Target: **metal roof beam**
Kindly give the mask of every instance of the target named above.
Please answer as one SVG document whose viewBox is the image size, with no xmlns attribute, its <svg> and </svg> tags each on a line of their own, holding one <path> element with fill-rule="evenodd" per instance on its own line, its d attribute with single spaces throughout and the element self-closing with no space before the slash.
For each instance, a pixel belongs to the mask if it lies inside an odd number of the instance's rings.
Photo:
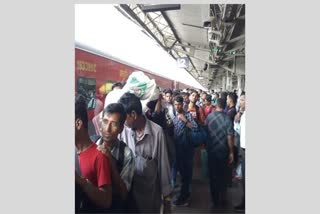
<svg viewBox="0 0 320 214">
<path fill-rule="evenodd" d="M 151 35 L 153 39 L 155 39 L 160 46 L 165 50 L 167 50 L 167 46 L 166 48 L 161 42 L 154 34 L 145 24 L 134 12 L 129 6 L 125 4 L 120 4 L 121 8 L 135 20 L 150 34 L 148 35 Z M 172 53 L 169 53 L 175 60 L 176 58 Z"/>
<path fill-rule="evenodd" d="M 141 7 L 142 11 L 147 12 L 163 11 L 170 10 L 179 10 L 181 9 L 181 5 L 179 4 L 165 4 L 153 5 L 149 5 L 143 4 L 145 5 L 141 5 Z"/>
<path fill-rule="evenodd" d="M 125 4 L 122 4 L 120 5 L 123 10 L 130 15 L 133 19 L 137 21 L 140 25 L 141 26 L 162 46 L 161 42 L 159 40 L 151 31 L 146 25 L 138 16 L 129 6 Z"/>
<path fill-rule="evenodd" d="M 229 61 L 234 59 L 234 56 L 246 56 L 243 54 L 234 54 L 236 55 L 229 56 L 221 60 L 224 61 Z"/>
<path fill-rule="evenodd" d="M 176 44 L 176 46 L 180 46 L 192 49 L 204 51 L 206 52 L 210 52 L 210 49 L 203 48 L 191 46 L 192 45 L 186 45 L 179 43 L 181 44 Z"/>
<path fill-rule="evenodd" d="M 191 53 L 183 50 L 175 49 L 177 51 L 185 54 L 191 57 L 205 62 L 212 65 L 218 65 L 217 63 L 213 62 L 208 59 L 204 59 L 200 57 L 195 56 Z"/>
<path fill-rule="evenodd" d="M 227 44 L 229 44 L 240 40 L 245 39 L 245 35 L 243 35 L 245 34 L 241 35 L 232 39 L 225 42 Z"/>
<path fill-rule="evenodd" d="M 178 41 L 180 44 L 181 42 L 181 41 L 176 32 L 170 20 L 166 14 L 164 13 L 166 12 L 161 11 L 161 15 L 162 14 L 164 19 L 165 19 L 169 26 L 175 37 Z M 187 55 L 188 58 L 194 69 L 197 70 L 195 66 L 189 56 Z M 185 50 L 184 46 L 183 49 Z"/>
<path fill-rule="evenodd" d="M 157 24 L 155 24 L 154 19 L 151 18 L 148 14 L 144 12 L 144 14 L 145 16 L 152 25 L 156 30 L 156 32 L 160 34 L 162 38 L 164 44 L 162 45 L 166 46 L 165 41 L 165 37 L 161 30 L 158 28 Z"/>
</svg>

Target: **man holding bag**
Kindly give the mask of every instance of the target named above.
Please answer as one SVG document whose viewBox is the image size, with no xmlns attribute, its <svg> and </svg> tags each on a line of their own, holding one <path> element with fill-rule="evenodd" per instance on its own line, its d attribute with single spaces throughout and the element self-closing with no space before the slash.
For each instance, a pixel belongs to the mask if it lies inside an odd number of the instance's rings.
<svg viewBox="0 0 320 214">
<path fill-rule="evenodd" d="M 178 198 L 173 203 L 174 205 L 179 206 L 188 206 L 189 204 L 190 193 L 189 190 L 191 185 L 192 179 L 193 161 L 194 151 L 194 147 L 191 141 L 190 136 L 188 132 L 190 133 L 192 128 L 197 128 L 198 126 L 190 113 L 183 110 L 183 97 L 179 95 L 174 98 L 174 106 L 176 111 L 176 115 L 173 120 L 174 126 L 174 137 L 176 145 L 176 159 L 178 171 L 180 172 L 182 182 L 182 186 Z"/>
</svg>

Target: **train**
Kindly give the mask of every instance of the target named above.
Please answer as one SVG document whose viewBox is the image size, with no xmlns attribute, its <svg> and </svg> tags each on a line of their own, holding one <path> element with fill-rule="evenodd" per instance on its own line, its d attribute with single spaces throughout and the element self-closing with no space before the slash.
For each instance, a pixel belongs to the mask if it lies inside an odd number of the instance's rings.
<svg viewBox="0 0 320 214">
<path fill-rule="evenodd" d="M 86 97 L 92 97 L 96 95 L 96 94 L 105 95 L 111 90 L 112 85 L 116 82 L 125 82 L 128 78 L 130 74 L 136 70 L 143 71 L 150 79 L 154 79 L 157 85 L 162 89 L 168 88 L 175 89 L 194 88 L 178 81 L 172 80 L 160 75 L 134 65 L 110 55 L 81 44 L 76 43 L 75 48 L 75 91 L 76 95 L 81 94 Z"/>
</svg>

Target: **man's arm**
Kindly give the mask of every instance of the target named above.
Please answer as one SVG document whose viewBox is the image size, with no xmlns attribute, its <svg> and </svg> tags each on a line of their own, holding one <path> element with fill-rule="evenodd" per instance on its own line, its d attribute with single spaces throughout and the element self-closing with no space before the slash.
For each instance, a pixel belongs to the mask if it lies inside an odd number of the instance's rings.
<svg viewBox="0 0 320 214">
<path fill-rule="evenodd" d="M 183 113 L 179 113 L 177 116 L 178 120 L 180 120 L 184 122 L 187 127 L 192 128 L 193 125 L 192 124 Z"/>
<path fill-rule="evenodd" d="M 232 164 L 234 160 L 233 153 L 234 155 L 233 150 L 233 144 L 234 146 L 233 139 L 233 135 L 228 135 L 228 139 L 229 155 L 229 164 Z"/>
<path fill-rule="evenodd" d="M 234 155 L 233 151 L 234 143 L 233 141 L 234 137 L 234 132 L 233 125 L 229 117 L 226 117 L 227 121 L 227 138 L 229 150 L 229 164 L 232 164 L 234 160 Z"/>
<path fill-rule="evenodd" d="M 120 174 L 120 178 L 121 177 L 123 182 L 125 183 L 127 191 L 129 192 L 131 188 L 132 181 L 134 173 L 135 166 L 134 157 L 132 150 L 127 146 L 124 150 L 124 162 L 122 170 Z"/>
<path fill-rule="evenodd" d="M 155 110 L 153 110 L 157 113 L 161 113 L 160 112 L 162 108 L 162 104 L 161 106 L 162 102 L 161 104 L 162 99 L 162 95 L 160 92 L 158 99 L 157 104 L 156 102 Z"/>
<path fill-rule="evenodd" d="M 166 197 L 170 195 L 171 191 L 170 178 L 170 174 L 171 174 L 169 161 L 168 156 L 167 144 L 165 136 L 163 131 L 162 130 L 159 132 L 158 139 L 158 157 L 157 157 L 159 161 L 158 162 L 159 166 L 158 167 L 158 171 L 160 179 L 161 190 L 164 197 Z"/>
<path fill-rule="evenodd" d="M 198 128 L 198 124 L 196 122 L 193 118 L 191 114 L 189 112 L 187 116 L 189 121 L 192 125 L 192 128 Z"/>
<path fill-rule="evenodd" d="M 75 179 L 76 183 L 80 185 L 80 186 L 87 195 L 90 200 L 98 206 L 102 208 L 108 208 L 111 206 L 112 200 L 112 189 L 111 184 L 106 184 L 99 187 L 99 188 L 95 186 L 88 180 L 82 177 L 80 177 L 76 172 Z"/>
<path fill-rule="evenodd" d="M 120 176 L 120 175 L 117 168 L 116 163 L 111 154 L 110 151 L 102 146 L 98 146 L 97 149 L 102 152 L 105 156 L 109 158 L 110 161 L 111 177 L 112 182 L 115 188 L 117 193 L 120 195 L 121 199 L 125 200 L 127 196 L 128 192 L 128 191 L 125 184 Z"/>
</svg>

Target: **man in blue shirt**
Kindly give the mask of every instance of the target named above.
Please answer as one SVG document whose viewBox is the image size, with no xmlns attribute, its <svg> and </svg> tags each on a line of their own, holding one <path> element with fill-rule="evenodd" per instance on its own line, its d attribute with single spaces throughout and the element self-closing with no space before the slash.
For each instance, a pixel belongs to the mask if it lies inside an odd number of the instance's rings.
<svg viewBox="0 0 320 214">
<path fill-rule="evenodd" d="M 182 186 L 178 198 L 173 203 L 177 206 L 188 206 L 189 204 L 190 193 L 189 191 L 192 180 L 193 161 L 194 151 L 193 145 L 190 140 L 190 136 L 188 132 L 190 133 L 192 128 L 197 128 L 197 123 L 193 119 L 191 114 L 183 110 L 183 97 L 179 95 L 174 98 L 174 106 L 176 111 L 176 115 L 173 120 L 174 128 L 174 137 L 176 145 L 176 158 L 177 168 L 180 173 L 182 182 Z"/>
</svg>

